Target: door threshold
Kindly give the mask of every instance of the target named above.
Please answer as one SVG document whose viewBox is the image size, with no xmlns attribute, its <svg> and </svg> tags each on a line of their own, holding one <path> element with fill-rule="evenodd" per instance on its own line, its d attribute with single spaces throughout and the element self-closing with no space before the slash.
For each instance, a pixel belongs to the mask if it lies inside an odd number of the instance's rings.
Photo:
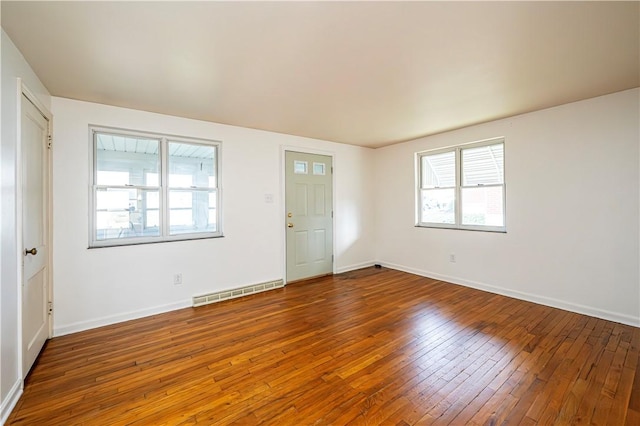
<svg viewBox="0 0 640 426">
<path fill-rule="evenodd" d="M 326 277 L 334 275 L 333 273 L 325 273 L 327 274 L 322 274 L 303 278 L 291 281 L 287 281 L 286 285 L 289 286 L 287 285 L 295 284 L 294 285 L 306 283 L 317 279 Z"/>
</svg>

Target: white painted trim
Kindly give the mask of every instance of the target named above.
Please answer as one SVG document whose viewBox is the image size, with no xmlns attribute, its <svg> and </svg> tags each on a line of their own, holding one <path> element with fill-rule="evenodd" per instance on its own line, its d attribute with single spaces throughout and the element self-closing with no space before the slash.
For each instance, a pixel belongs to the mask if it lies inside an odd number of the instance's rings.
<svg viewBox="0 0 640 426">
<path fill-rule="evenodd" d="M 8 418 L 11 413 L 15 407 L 19 399 L 23 392 L 23 381 L 20 377 L 14 384 L 11 389 L 8 393 L 6 399 L 2 403 L 0 407 L 0 425 L 4 425 Z"/>
<path fill-rule="evenodd" d="M 90 178 L 89 195 L 88 248 L 92 249 L 174 241 L 184 241 L 223 237 L 222 218 L 223 214 L 221 178 L 222 172 L 222 142 L 218 140 L 198 138 L 161 133 L 127 129 L 89 124 L 90 153 L 89 158 L 89 174 Z M 171 234 L 168 218 L 168 201 L 171 188 L 168 183 L 169 171 L 170 143 L 178 143 L 208 147 L 213 147 L 215 151 L 215 161 L 216 187 L 193 186 L 176 189 L 216 191 L 216 223 L 217 227 L 216 231 L 189 232 L 176 234 Z M 105 189 L 157 190 L 159 197 L 159 204 L 158 209 L 160 234 L 155 236 L 141 236 L 129 237 L 121 239 L 112 237 L 104 239 L 97 239 L 96 213 L 97 209 L 97 191 Z M 160 167 L 158 186 L 139 184 L 129 185 L 97 184 L 97 173 L 98 135 L 122 136 L 127 137 L 139 137 L 159 142 L 157 155 Z"/>
<path fill-rule="evenodd" d="M 14 231 L 16 244 L 16 267 L 17 271 L 16 276 L 17 294 L 17 352 L 18 375 L 21 381 L 25 378 L 23 369 L 24 359 L 23 328 L 23 263 L 22 254 L 24 249 L 22 223 L 22 215 L 23 211 L 22 206 L 23 201 L 22 192 L 22 109 L 23 84 L 22 79 L 17 77 L 17 105 L 16 110 L 17 114 L 16 133 L 15 164 L 15 222 L 16 226 Z"/>
<path fill-rule="evenodd" d="M 344 266 L 336 269 L 336 273 L 338 273 L 338 274 L 347 272 L 360 269 L 375 266 L 376 262 L 372 260 L 372 261 L 363 262 L 355 264 Z"/>
<path fill-rule="evenodd" d="M 88 321 L 82 321 L 54 328 L 54 336 L 57 337 L 78 332 L 113 324 L 136 319 L 186 308 L 192 307 L 192 300 L 184 300 L 179 302 L 147 308 L 142 310 L 134 311 L 103 317 Z"/>
<path fill-rule="evenodd" d="M 50 123 L 53 117 L 52 113 L 45 107 L 43 103 L 39 100 L 22 80 L 21 78 L 18 78 L 20 94 L 24 94 L 29 100 Z"/>
<path fill-rule="evenodd" d="M 506 222 L 507 224 L 506 205 L 506 158 L 506 143 L 504 135 L 496 138 L 487 139 L 480 141 L 467 143 L 446 148 L 441 148 L 418 152 L 415 155 L 415 165 L 416 169 L 415 176 L 416 187 L 415 210 L 416 219 L 415 221 L 416 227 L 479 231 L 503 233 L 507 233 Z M 462 223 L 462 193 L 463 189 L 478 188 L 477 186 L 465 186 L 463 183 L 463 151 L 471 149 L 495 145 L 503 144 L 503 180 L 502 184 L 484 184 L 483 188 L 502 187 L 503 226 L 475 225 L 466 225 Z M 455 184 L 453 187 L 445 187 L 442 189 L 454 189 L 455 198 L 454 202 L 455 224 L 444 223 L 421 222 L 421 194 L 423 190 L 434 189 L 438 188 L 422 188 L 422 158 L 428 156 L 446 153 L 454 152 Z"/>
<path fill-rule="evenodd" d="M 332 209 L 334 213 L 332 225 L 332 232 L 333 236 L 332 243 L 332 248 L 333 262 L 332 269 L 333 274 L 337 274 L 336 235 L 336 213 L 337 209 L 336 202 L 336 177 L 335 173 L 336 167 L 336 152 L 324 150 L 304 147 L 285 145 L 281 145 L 280 148 L 280 203 L 281 219 L 285 218 L 286 214 L 286 152 L 289 151 L 310 154 L 322 155 L 331 157 L 331 163 L 332 169 L 331 173 L 332 181 Z M 284 226 L 284 221 L 281 220 L 282 227 L 283 243 L 282 249 L 283 255 L 282 269 L 281 274 L 283 277 L 285 287 L 287 283 L 287 273 L 286 264 L 287 258 L 286 235 L 286 229 Z"/>
<path fill-rule="evenodd" d="M 431 272 L 396 264 L 386 263 L 380 263 L 385 267 L 429 278 L 431 278 L 488 292 L 518 299 L 568 311 L 624 324 L 636 327 L 640 327 L 640 318 L 600 309 L 549 297 L 513 290 L 497 286 Z"/>
</svg>

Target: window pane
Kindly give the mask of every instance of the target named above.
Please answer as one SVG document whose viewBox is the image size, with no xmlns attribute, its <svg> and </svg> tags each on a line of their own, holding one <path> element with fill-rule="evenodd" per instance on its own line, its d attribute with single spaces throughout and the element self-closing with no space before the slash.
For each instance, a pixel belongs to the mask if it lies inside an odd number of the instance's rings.
<svg viewBox="0 0 640 426">
<path fill-rule="evenodd" d="M 153 209 L 159 209 L 159 193 L 157 192 L 147 192 L 146 195 L 147 199 L 146 200 L 146 205 L 148 210 Z"/>
<path fill-rule="evenodd" d="M 461 149 L 462 161 L 462 166 L 463 186 L 475 186 L 485 184 L 500 184 L 504 183 L 504 144 L 499 144 L 466 149 Z"/>
<path fill-rule="evenodd" d="M 196 187 L 201 188 L 216 187 L 216 147 L 204 145 L 187 143 L 169 142 L 169 186 L 173 188 L 183 188 Z"/>
<path fill-rule="evenodd" d="M 503 186 L 496 186 L 493 187 L 462 188 L 461 197 L 462 225 L 504 226 Z"/>
<path fill-rule="evenodd" d="M 159 210 L 147 210 L 146 215 L 146 223 L 147 227 L 159 227 Z"/>
<path fill-rule="evenodd" d="M 455 174 L 455 151 L 451 151 L 443 153 L 431 155 L 425 155 L 421 157 L 421 171 L 422 175 L 421 180 L 421 188 L 437 188 L 454 187 L 456 183 Z"/>
<path fill-rule="evenodd" d="M 98 183 L 106 184 L 110 185 L 119 186 L 126 186 L 129 182 L 129 172 L 107 171 L 103 171 L 97 170 L 97 179 Z"/>
<path fill-rule="evenodd" d="M 431 190 L 421 190 L 421 207 L 420 222 L 425 223 L 455 224 L 455 189 L 431 189 Z"/>
<path fill-rule="evenodd" d="M 159 186 L 159 177 L 158 173 L 146 173 L 145 176 L 145 186 Z"/>
<path fill-rule="evenodd" d="M 170 196 L 170 208 L 175 209 L 179 208 L 184 209 L 184 208 L 191 209 L 193 206 L 193 199 L 191 191 L 171 191 Z"/>
<path fill-rule="evenodd" d="M 157 182 L 149 184 L 146 181 L 149 173 L 158 175 L 159 169 L 159 141 L 153 139 L 96 133 L 96 185 L 118 185 L 157 186 Z"/>
<path fill-rule="evenodd" d="M 158 219 L 148 221 L 148 200 L 158 199 L 158 191 L 150 191 L 135 189 L 120 189 L 109 188 L 96 190 L 96 239 L 98 240 L 154 236 L 159 235 Z"/>
<path fill-rule="evenodd" d="M 201 190 L 171 190 L 169 196 L 169 224 L 171 235 L 180 234 L 206 232 L 215 232 L 217 229 L 217 221 L 215 216 L 216 208 L 216 198 L 215 191 Z"/>
<path fill-rule="evenodd" d="M 193 175 L 185 174 L 174 174 L 169 174 L 169 180 L 171 183 L 171 187 L 178 188 L 189 188 L 196 185 L 194 183 Z"/>
<path fill-rule="evenodd" d="M 308 163 L 305 161 L 301 161 L 295 160 L 294 163 L 294 173 L 297 174 L 307 174 L 307 169 Z"/>
</svg>

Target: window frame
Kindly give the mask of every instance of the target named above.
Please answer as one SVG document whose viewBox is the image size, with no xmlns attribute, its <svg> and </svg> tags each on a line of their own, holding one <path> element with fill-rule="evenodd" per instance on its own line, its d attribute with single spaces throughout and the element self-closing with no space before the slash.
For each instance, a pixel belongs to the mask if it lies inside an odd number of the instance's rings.
<svg viewBox="0 0 640 426">
<path fill-rule="evenodd" d="M 415 167 L 416 173 L 415 180 L 416 184 L 415 203 L 415 226 L 423 228 L 441 228 L 446 229 L 479 231 L 503 233 L 507 233 L 506 176 L 506 145 L 504 137 L 498 137 L 489 139 L 442 148 L 417 152 L 415 155 Z M 421 212 L 422 206 L 421 194 L 423 190 L 432 188 L 427 188 L 422 186 L 422 177 L 423 173 L 422 166 L 422 158 L 428 156 L 446 153 L 453 152 L 455 156 L 454 163 L 455 184 L 454 189 L 454 223 L 421 222 L 422 216 Z M 497 187 L 502 187 L 503 226 L 481 225 L 466 225 L 462 224 L 462 193 L 463 189 L 474 188 L 480 187 L 484 188 Z M 462 153 L 464 150 L 502 144 L 503 148 L 503 181 L 501 184 L 463 185 Z"/>
<path fill-rule="evenodd" d="M 214 140 L 117 128 L 93 125 L 89 125 L 90 152 L 89 173 L 90 178 L 89 187 L 89 248 L 95 248 L 110 247 L 205 239 L 223 237 L 222 216 L 222 188 L 221 184 L 222 142 Z M 195 232 L 171 234 L 169 219 L 170 214 L 169 195 L 172 188 L 169 187 L 169 143 L 180 143 L 212 147 L 215 149 L 215 186 L 209 187 L 190 187 L 191 191 L 215 191 L 216 197 L 216 231 Z M 98 169 L 97 154 L 98 134 L 103 134 L 133 138 L 141 138 L 158 140 L 158 186 L 138 185 L 98 185 Z M 97 218 L 98 211 L 97 200 L 97 191 L 106 188 L 145 190 L 157 190 L 158 196 L 158 227 L 159 235 L 118 238 L 98 239 Z"/>
</svg>

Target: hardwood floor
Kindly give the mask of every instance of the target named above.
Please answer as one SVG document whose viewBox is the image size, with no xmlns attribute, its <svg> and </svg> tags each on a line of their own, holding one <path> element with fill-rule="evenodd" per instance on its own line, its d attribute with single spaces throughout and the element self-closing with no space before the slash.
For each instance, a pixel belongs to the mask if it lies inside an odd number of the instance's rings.
<svg viewBox="0 0 640 426">
<path fill-rule="evenodd" d="M 28 379 L 24 393 L 7 423 L 14 425 L 149 425 L 234 424 L 303 425 L 524 424 L 563 424 L 640 425 L 640 381 L 639 362 L 640 329 L 391 270 L 370 268 L 290 285 L 285 288 L 199 308 L 190 308 L 50 340 Z"/>
</svg>

